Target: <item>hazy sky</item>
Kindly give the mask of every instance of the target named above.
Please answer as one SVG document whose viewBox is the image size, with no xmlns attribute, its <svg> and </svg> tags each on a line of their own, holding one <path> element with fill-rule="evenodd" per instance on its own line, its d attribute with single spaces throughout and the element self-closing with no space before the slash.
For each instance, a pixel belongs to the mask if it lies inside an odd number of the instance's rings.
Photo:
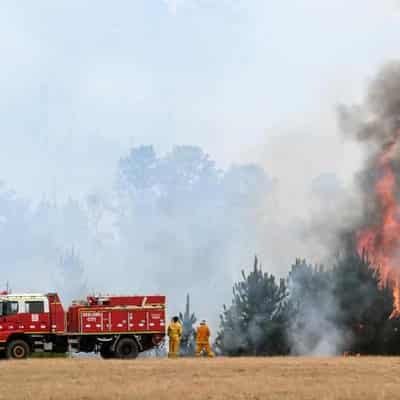
<svg viewBox="0 0 400 400">
<path fill-rule="evenodd" d="M 167 152 L 175 145 L 200 145 L 222 167 L 250 161 L 260 163 L 274 182 L 274 189 L 254 226 L 238 226 L 238 242 L 227 243 L 228 250 L 218 247 L 213 248 L 216 257 L 224 260 L 210 279 L 193 283 L 191 294 L 198 310 L 217 324 L 220 303 L 229 301 L 231 283 L 239 277 L 240 268 L 251 263 L 253 252 L 258 252 L 266 270 L 284 276 L 295 257 L 300 256 L 318 263 L 325 251 L 314 237 L 308 245 L 304 234 L 310 220 L 329 211 L 335 216 L 340 205 L 330 187 L 339 188 L 339 194 L 346 193 L 361 159 L 357 145 L 344 142 L 336 127 L 334 107 L 340 102 L 351 103 L 364 97 L 368 82 L 385 62 L 398 57 L 400 38 L 400 5 L 394 0 L 119 0 L 106 0 L 0 0 L 0 180 L 28 199 L 55 198 L 61 200 L 69 197 L 81 199 L 93 190 L 112 190 L 118 160 L 129 152 L 130 147 L 150 143 L 160 152 Z M 94 257 L 83 242 L 77 248 L 84 261 L 90 288 L 101 290 L 112 284 L 95 271 L 106 271 L 119 258 L 120 270 L 127 274 L 139 274 L 152 290 L 157 283 L 164 290 L 162 278 L 149 280 L 142 265 L 169 273 L 158 259 L 169 252 L 149 252 L 145 246 L 142 253 L 129 249 L 124 253 L 108 249 L 107 258 Z M 24 257 L 23 268 L 36 275 L 37 270 L 47 274 L 41 259 L 46 257 L 47 242 L 42 241 L 35 261 Z M 75 225 L 69 233 L 64 220 L 56 224 L 62 246 L 72 246 L 76 238 Z M 187 289 L 185 281 L 169 300 L 174 312 L 178 310 Z M 209 283 L 225 274 L 233 280 L 224 287 L 210 290 Z M 322 208 L 315 207 L 310 190 L 322 192 Z M 158 219 L 155 223 L 155 240 L 159 231 L 173 232 L 173 226 L 161 226 Z M 26 290 L 23 277 L 32 276 L 17 272 L 22 278 L 13 278 L 14 286 Z M 44 231 L 53 233 L 53 224 L 44 221 Z M 185 238 L 195 250 L 195 239 L 186 234 Z M 121 280 L 116 274 L 113 289 L 120 288 Z M 39 290 L 45 281 L 42 276 L 34 285 Z M 322 231 L 336 231 L 328 223 Z M 202 301 L 206 290 L 209 303 Z M 48 256 L 48 266 L 55 261 Z"/>
<path fill-rule="evenodd" d="M 367 81 L 384 61 L 397 57 L 400 36 L 398 8 L 394 1 L 360 0 L 283 0 L 279 1 L 237 0 L 130 0 L 108 1 L 69 0 L 5 1 L 1 2 L 0 25 L 0 134 L 1 141 L 0 178 L 20 193 L 37 197 L 47 194 L 82 196 L 87 191 L 111 184 L 117 159 L 131 146 L 150 142 L 164 152 L 175 144 L 201 144 L 221 166 L 249 160 L 262 162 L 272 176 L 282 180 L 309 178 L 323 172 L 335 172 L 342 176 L 352 169 L 353 152 L 344 149 L 335 133 L 333 107 L 339 101 L 349 101 L 361 95 Z"/>
</svg>

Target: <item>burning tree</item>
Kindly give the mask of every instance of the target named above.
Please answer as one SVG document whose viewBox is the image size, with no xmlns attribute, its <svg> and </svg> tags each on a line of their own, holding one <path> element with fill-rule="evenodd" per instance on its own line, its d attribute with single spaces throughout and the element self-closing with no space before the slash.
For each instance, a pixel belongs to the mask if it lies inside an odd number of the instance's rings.
<svg viewBox="0 0 400 400">
<path fill-rule="evenodd" d="M 307 264 L 305 260 L 296 260 L 289 275 L 289 329 L 288 333 L 292 354 L 337 355 L 344 351 L 352 353 L 377 354 L 394 351 L 385 345 L 387 330 L 387 322 L 393 308 L 393 298 L 391 289 L 384 285 L 378 269 L 371 264 L 366 254 L 360 255 L 356 252 L 347 252 L 338 258 L 335 265 L 331 268 L 315 267 Z"/>
<path fill-rule="evenodd" d="M 252 272 L 248 276 L 243 272 L 243 280 L 234 285 L 232 306 L 224 308 L 221 317 L 221 326 L 217 336 L 216 345 L 217 351 L 226 355 L 282 355 L 290 353 L 294 355 L 339 355 L 344 351 L 352 353 L 372 354 L 393 353 L 400 352 L 400 322 L 388 319 L 393 309 L 392 289 L 384 284 L 378 269 L 372 265 L 365 254 L 360 255 L 356 252 L 345 252 L 332 267 L 312 266 L 304 260 L 299 259 L 293 264 L 287 280 L 281 280 L 278 286 L 273 276 L 263 272 L 256 257 Z"/>
<path fill-rule="evenodd" d="M 336 324 L 344 333 L 345 342 L 343 342 L 344 350 L 364 354 L 379 354 L 385 351 L 383 344 L 384 329 L 393 309 L 393 301 L 392 290 L 386 286 L 378 268 L 373 266 L 365 253 L 360 255 L 354 252 L 339 259 L 332 272 L 334 281 L 333 294 L 337 304 Z"/>
<path fill-rule="evenodd" d="M 368 96 L 364 105 L 355 107 L 341 107 L 339 111 L 343 130 L 358 140 L 364 143 L 369 157 L 360 174 L 360 186 L 363 200 L 361 216 L 350 232 L 356 243 L 356 248 L 359 254 L 366 252 L 373 263 L 379 271 L 382 278 L 382 283 L 392 287 L 395 302 L 391 318 L 398 317 L 400 313 L 400 205 L 399 201 L 400 177 L 400 62 L 394 62 L 385 66 L 370 85 Z"/>
<path fill-rule="evenodd" d="M 371 83 L 366 101 L 362 106 L 340 107 L 339 112 L 341 124 L 344 132 L 363 144 L 368 156 L 358 177 L 361 203 L 352 209 L 356 218 L 345 218 L 346 227 L 340 230 L 340 245 L 336 249 L 340 256 L 331 268 L 316 268 L 301 260 L 296 261 L 288 278 L 289 296 L 286 303 L 286 285 L 276 285 L 273 276 L 261 272 L 256 259 L 254 270 L 249 276 L 243 275 L 243 281 L 235 285 L 232 305 L 224 308 L 221 318 L 221 329 L 216 343 L 225 354 L 269 354 L 284 353 L 268 334 L 269 327 L 279 326 L 278 331 L 284 329 L 289 340 L 291 351 L 297 354 L 337 354 L 342 350 L 367 354 L 400 353 L 400 266 L 400 61 L 385 66 Z"/>
</svg>

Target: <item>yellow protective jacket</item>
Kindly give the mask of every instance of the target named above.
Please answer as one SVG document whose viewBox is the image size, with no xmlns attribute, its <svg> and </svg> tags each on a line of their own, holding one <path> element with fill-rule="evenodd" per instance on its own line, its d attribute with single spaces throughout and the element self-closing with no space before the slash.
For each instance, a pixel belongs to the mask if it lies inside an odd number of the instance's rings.
<svg viewBox="0 0 400 400">
<path fill-rule="evenodd" d="M 210 335 L 210 331 L 207 325 L 200 325 L 197 329 L 196 342 L 199 344 L 207 344 L 209 341 Z"/>
<path fill-rule="evenodd" d="M 182 335 L 182 325 L 178 322 L 171 322 L 168 327 L 168 335 L 170 339 L 180 339 Z"/>
</svg>

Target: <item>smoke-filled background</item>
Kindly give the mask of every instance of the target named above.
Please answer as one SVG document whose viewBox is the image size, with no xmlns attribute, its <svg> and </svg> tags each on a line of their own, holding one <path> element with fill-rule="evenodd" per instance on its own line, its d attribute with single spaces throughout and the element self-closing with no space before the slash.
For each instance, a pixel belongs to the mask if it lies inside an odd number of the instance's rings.
<svg viewBox="0 0 400 400">
<path fill-rule="evenodd" d="M 322 262 L 330 255 L 343 221 L 349 220 L 345 212 L 338 221 L 337 210 L 359 193 L 352 178 L 366 157 L 357 143 L 346 140 L 337 128 L 335 106 L 360 102 L 371 78 L 385 61 L 396 57 L 399 43 L 398 6 L 390 1 L 340 0 L 329 3 L 311 0 L 285 2 L 208 0 L 95 2 L 45 1 L 3 2 L 0 17 L 0 180 L 0 254 L 3 285 L 8 281 L 14 291 L 61 291 L 65 303 L 88 292 L 115 293 L 164 293 L 168 296 L 171 314 L 183 310 L 185 294 L 191 292 L 192 305 L 199 318 L 208 318 L 215 327 L 222 304 L 230 301 L 231 287 L 254 253 L 259 253 L 265 269 L 284 277 L 296 256 L 306 257 L 313 262 Z"/>
</svg>

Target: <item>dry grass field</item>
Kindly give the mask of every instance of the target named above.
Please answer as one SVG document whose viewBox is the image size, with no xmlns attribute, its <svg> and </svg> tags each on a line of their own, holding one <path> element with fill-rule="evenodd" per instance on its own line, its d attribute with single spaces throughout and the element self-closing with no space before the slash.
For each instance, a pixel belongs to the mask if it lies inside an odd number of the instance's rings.
<svg viewBox="0 0 400 400">
<path fill-rule="evenodd" d="M 220 358 L 208 360 L 182 359 L 177 360 L 159 359 L 143 359 L 132 361 L 124 361 L 93 359 L 41 359 L 22 361 L 0 361 L 0 399 L 15 400 L 25 399 L 46 400 L 70 399 L 89 400 L 156 400 L 219 399 L 347 399 L 355 400 L 400 399 L 400 358 L 362 357 L 339 358 L 250 358 L 234 359 Z"/>
</svg>

